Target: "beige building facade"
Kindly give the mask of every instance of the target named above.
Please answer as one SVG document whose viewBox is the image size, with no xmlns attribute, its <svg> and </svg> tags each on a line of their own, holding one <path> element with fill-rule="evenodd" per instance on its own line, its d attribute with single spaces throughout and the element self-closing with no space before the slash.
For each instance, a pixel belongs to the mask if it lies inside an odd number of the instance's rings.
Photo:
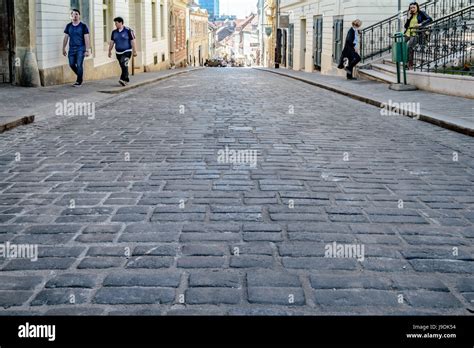
<svg viewBox="0 0 474 348">
<path fill-rule="evenodd" d="M 190 0 L 170 0 L 170 17 L 169 38 L 170 60 L 171 67 L 183 67 L 187 66 L 187 53 L 188 49 L 187 44 L 187 30 L 189 19 L 189 6 L 191 2 Z"/>
<path fill-rule="evenodd" d="M 208 15 L 207 11 L 199 8 L 191 8 L 189 11 L 188 49 L 188 62 L 190 66 L 203 66 L 206 59 L 209 59 L 209 34 Z"/>
<path fill-rule="evenodd" d="M 275 63 L 275 50 L 277 39 L 277 0 L 259 0 L 258 5 L 259 29 L 260 54 L 259 61 L 261 66 L 268 67 L 274 67 Z"/>
</svg>

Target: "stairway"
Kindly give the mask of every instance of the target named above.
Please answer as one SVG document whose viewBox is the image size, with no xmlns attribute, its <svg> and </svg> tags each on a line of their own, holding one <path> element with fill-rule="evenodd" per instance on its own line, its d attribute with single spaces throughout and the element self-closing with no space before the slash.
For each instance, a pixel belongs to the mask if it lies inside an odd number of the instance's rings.
<svg viewBox="0 0 474 348">
<path fill-rule="evenodd" d="M 376 63 L 373 63 L 358 69 L 358 77 L 365 79 L 372 80 L 389 84 L 393 83 L 397 83 L 396 69 L 396 65 L 392 62 L 390 58 L 386 58 L 388 59 L 383 59 Z"/>
</svg>

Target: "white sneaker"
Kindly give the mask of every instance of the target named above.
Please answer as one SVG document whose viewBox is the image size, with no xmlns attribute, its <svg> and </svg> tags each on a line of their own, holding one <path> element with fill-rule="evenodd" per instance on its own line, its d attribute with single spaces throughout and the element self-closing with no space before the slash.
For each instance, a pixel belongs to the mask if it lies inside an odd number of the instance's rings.
<svg viewBox="0 0 474 348">
<path fill-rule="evenodd" d="M 122 80 L 119 80 L 119 84 L 122 86 L 126 86 L 126 82 Z"/>
</svg>

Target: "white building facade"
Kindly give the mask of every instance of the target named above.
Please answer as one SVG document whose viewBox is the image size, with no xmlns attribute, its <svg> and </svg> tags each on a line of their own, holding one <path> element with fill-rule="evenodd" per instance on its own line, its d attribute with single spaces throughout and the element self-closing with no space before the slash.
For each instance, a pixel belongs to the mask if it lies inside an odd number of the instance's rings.
<svg viewBox="0 0 474 348">
<path fill-rule="evenodd" d="M 245 57 L 245 62 L 246 66 L 253 66 L 257 65 L 257 61 L 259 53 L 259 38 L 257 30 L 253 31 L 254 30 L 247 30 L 243 32 L 243 54 Z"/>
<path fill-rule="evenodd" d="M 92 55 L 85 60 L 85 80 L 101 79 L 120 75 L 120 69 L 115 57 L 108 58 L 108 49 L 111 33 L 115 28 L 113 20 L 116 16 L 124 18 L 125 26 L 132 28 L 136 34 L 138 55 L 133 61 L 135 72 L 153 71 L 169 68 L 169 55 L 168 0 L 55 0 L 54 2 L 46 0 L 30 1 L 29 13 L 17 13 L 16 26 L 23 25 L 20 23 L 30 23 L 30 48 L 36 59 L 42 85 L 46 86 L 74 81 L 75 77 L 68 65 L 68 59 L 62 55 L 62 44 L 65 26 L 70 22 L 71 8 L 80 9 L 82 21 L 88 25 L 90 31 Z M 17 73 L 21 75 L 21 67 L 16 67 Z"/>
<path fill-rule="evenodd" d="M 344 44 L 345 38 L 353 20 L 360 19 L 363 23 L 363 28 L 397 14 L 398 10 L 397 1 L 393 0 L 280 0 L 280 15 L 289 17 L 289 26 L 283 30 L 283 37 L 286 38 L 284 53 L 285 66 L 291 69 L 312 72 L 318 70 L 325 74 L 346 74 L 337 69 L 338 61 Z M 408 9 L 409 0 L 402 0 L 402 10 Z"/>
</svg>

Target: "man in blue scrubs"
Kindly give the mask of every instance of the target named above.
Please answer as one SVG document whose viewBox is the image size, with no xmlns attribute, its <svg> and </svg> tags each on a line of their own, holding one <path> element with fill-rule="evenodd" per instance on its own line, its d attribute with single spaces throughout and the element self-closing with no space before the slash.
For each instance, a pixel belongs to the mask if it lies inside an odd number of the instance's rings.
<svg viewBox="0 0 474 348">
<path fill-rule="evenodd" d="M 109 46 L 109 51 L 108 55 L 110 59 L 112 56 L 112 50 L 115 45 L 116 56 L 119 63 L 122 71 L 121 76 L 119 81 L 120 85 L 125 86 L 130 82 L 129 77 L 129 73 L 128 68 L 130 59 L 133 53 L 134 58 L 137 56 L 136 49 L 136 38 L 133 30 L 129 28 L 124 26 L 124 21 L 122 17 L 118 17 L 114 19 L 116 28 L 111 35 L 111 40 Z"/>
<path fill-rule="evenodd" d="M 85 57 L 90 56 L 90 37 L 89 30 L 86 24 L 82 23 L 80 20 L 80 11 L 74 8 L 71 13 L 72 22 L 67 25 L 64 31 L 65 35 L 63 42 L 63 55 L 69 57 L 69 64 L 71 68 L 77 76 L 77 79 L 73 86 L 78 87 L 82 86 L 84 70 L 83 66 Z M 67 53 L 66 48 L 69 41 L 69 53 Z"/>
</svg>

